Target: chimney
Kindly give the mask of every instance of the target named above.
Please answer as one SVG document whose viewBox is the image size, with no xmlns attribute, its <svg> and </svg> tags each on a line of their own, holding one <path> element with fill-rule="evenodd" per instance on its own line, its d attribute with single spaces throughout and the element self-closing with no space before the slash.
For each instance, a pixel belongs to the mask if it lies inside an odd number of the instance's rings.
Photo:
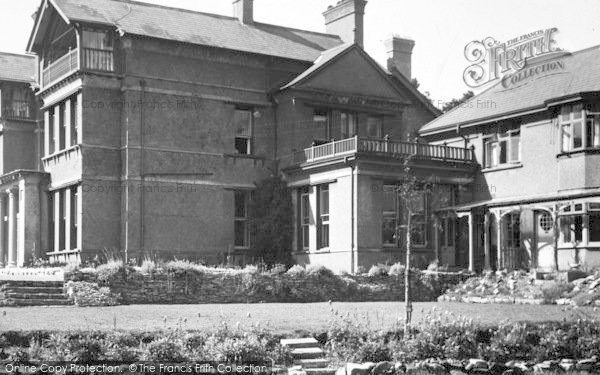
<svg viewBox="0 0 600 375">
<path fill-rule="evenodd" d="M 239 21 L 244 24 L 253 24 L 254 21 L 253 16 L 253 0 L 233 0 L 234 17 L 238 18 Z"/>
<path fill-rule="evenodd" d="M 341 0 L 334 6 L 330 6 L 323 14 L 325 21 L 326 29 L 327 33 L 332 34 L 339 35 L 345 43 L 355 43 L 364 48 L 364 14 L 367 0 Z"/>
<path fill-rule="evenodd" d="M 388 57 L 388 70 L 394 67 L 408 79 L 411 80 L 412 51 L 415 44 L 413 40 L 395 36 L 385 41 L 385 46 Z"/>
</svg>

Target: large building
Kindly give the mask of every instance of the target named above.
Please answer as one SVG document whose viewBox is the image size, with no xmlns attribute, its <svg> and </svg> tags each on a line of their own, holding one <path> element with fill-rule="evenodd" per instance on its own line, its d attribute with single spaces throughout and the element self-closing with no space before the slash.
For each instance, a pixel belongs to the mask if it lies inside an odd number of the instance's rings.
<svg viewBox="0 0 600 375">
<path fill-rule="evenodd" d="M 418 222 L 414 243 L 419 261 L 424 265 L 442 251 L 429 213 L 440 207 L 465 202 L 464 187 L 472 181 L 476 166 L 471 149 L 415 142 L 419 128 L 439 113 L 411 84 L 412 41 L 396 37 L 385 43 L 389 52 L 388 66 L 382 67 L 363 50 L 365 0 L 343 0 L 325 10 L 326 34 L 260 23 L 253 19 L 253 0 L 234 0 L 234 18 L 123 0 L 43 0 L 36 14 L 35 23 L 18 76 L 2 78 L 3 85 L 23 88 L 24 94 L 12 94 L 11 104 L 3 99 L 2 109 L 25 103 L 28 112 L 10 116 L 2 112 L 2 189 L 8 193 L 0 197 L 7 219 L 1 232 L 0 257 L 8 266 L 25 266 L 32 257 L 48 258 L 54 261 L 85 260 L 107 252 L 124 252 L 127 257 L 184 257 L 215 264 L 226 259 L 243 259 L 251 244 L 248 228 L 248 202 L 256 182 L 271 175 L 282 174 L 291 187 L 298 220 L 293 251 L 298 262 L 323 263 L 335 270 L 355 271 L 358 266 L 402 259 L 402 246 L 396 233 L 402 210 L 393 188 L 403 180 L 408 155 L 412 170 L 424 178 L 436 177 L 443 203 L 425 195 L 413 221 Z"/>
<path fill-rule="evenodd" d="M 525 68 L 505 77 L 485 91 L 421 128 L 420 134 L 431 143 L 473 148 L 480 167 L 470 188 L 473 202 L 452 207 L 438 213 L 452 218 L 459 227 L 454 245 L 445 250 L 446 263 L 476 270 L 487 268 L 519 268 L 544 270 L 565 269 L 575 266 L 590 268 L 600 266 L 600 69 L 596 62 L 600 55 L 600 46 L 571 53 L 559 52 L 529 60 Z"/>
</svg>

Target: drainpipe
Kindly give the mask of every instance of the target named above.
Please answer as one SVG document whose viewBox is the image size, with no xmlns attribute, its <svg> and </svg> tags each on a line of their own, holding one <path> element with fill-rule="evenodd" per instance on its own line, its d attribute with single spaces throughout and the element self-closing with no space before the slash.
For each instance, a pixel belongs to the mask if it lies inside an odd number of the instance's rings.
<svg viewBox="0 0 600 375">
<path fill-rule="evenodd" d="M 140 196 L 140 237 L 139 241 L 140 245 L 140 255 L 144 250 L 145 244 L 144 240 L 145 232 L 144 210 L 145 196 L 144 189 L 145 191 L 144 181 L 145 183 L 144 168 L 144 160 L 145 156 L 144 149 L 144 120 L 145 122 L 144 113 L 145 93 L 146 85 L 146 81 L 142 79 L 139 83 L 140 85 L 140 150 L 139 171 L 141 183 Z"/>
</svg>

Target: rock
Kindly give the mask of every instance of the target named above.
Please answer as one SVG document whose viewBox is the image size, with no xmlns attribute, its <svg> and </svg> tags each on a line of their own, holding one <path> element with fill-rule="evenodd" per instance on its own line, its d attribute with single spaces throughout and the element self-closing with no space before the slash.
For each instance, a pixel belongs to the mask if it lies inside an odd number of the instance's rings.
<svg viewBox="0 0 600 375">
<path fill-rule="evenodd" d="M 373 362 L 369 362 L 364 364 L 350 363 L 346 364 L 346 375 L 369 375 L 372 369 L 373 369 L 375 365 Z"/>
<path fill-rule="evenodd" d="M 391 362 L 381 362 L 377 364 L 372 368 L 371 373 L 373 375 L 379 375 L 390 374 L 394 372 L 395 368 L 395 364 Z"/>
<path fill-rule="evenodd" d="M 542 372 L 555 371 L 559 369 L 558 361 L 548 360 L 541 363 L 534 365 L 534 372 Z"/>
<path fill-rule="evenodd" d="M 512 369 L 516 369 L 522 372 L 527 372 L 529 371 L 529 367 L 527 364 L 527 363 L 520 361 L 510 361 L 505 364 L 505 365 L 510 368 Z"/>
<path fill-rule="evenodd" d="M 597 279 L 591 283 L 589 287 L 590 289 L 594 289 L 598 287 L 599 285 L 600 287 L 600 278 L 598 279 Z"/>
<path fill-rule="evenodd" d="M 506 369 L 503 373 L 502 371 L 502 375 L 520 375 L 524 374 L 524 371 L 518 368 L 511 368 L 507 370 Z"/>
<path fill-rule="evenodd" d="M 567 298 L 560 298 L 555 301 L 557 305 L 570 305 L 571 303 L 571 299 Z"/>
<path fill-rule="evenodd" d="M 465 368 L 468 372 L 470 372 L 476 369 L 483 369 L 488 370 L 489 367 L 487 362 L 483 360 L 479 359 L 469 359 L 469 361 Z"/>
<path fill-rule="evenodd" d="M 597 360 L 593 358 L 591 359 L 586 359 L 578 361 L 575 367 L 579 371 L 590 371 L 594 369 L 596 367 L 597 361 Z"/>
<path fill-rule="evenodd" d="M 302 366 L 293 366 L 288 369 L 288 375 L 307 375 L 306 370 L 305 372 L 302 368 Z"/>
<path fill-rule="evenodd" d="M 510 369 L 506 366 L 502 364 L 496 363 L 490 363 L 489 366 L 489 371 L 493 374 L 501 374 Z"/>
<path fill-rule="evenodd" d="M 559 363 L 559 367 L 561 368 L 566 372 L 571 371 L 575 369 L 576 364 L 575 360 L 571 359 L 562 359 Z"/>
<path fill-rule="evenodd" d="M 394 369 L 396 373 L 405 373 L 407 369 L 406 365 L 402 363 L 398 362 L 394 364 Z"/>
<path fill-rule="evenodd" d="M 467 375 L 467 373 L 463 371 L 454 369 L 452 370 L 450 370 L 449 374 L 452 375 Z"/>
</svg>

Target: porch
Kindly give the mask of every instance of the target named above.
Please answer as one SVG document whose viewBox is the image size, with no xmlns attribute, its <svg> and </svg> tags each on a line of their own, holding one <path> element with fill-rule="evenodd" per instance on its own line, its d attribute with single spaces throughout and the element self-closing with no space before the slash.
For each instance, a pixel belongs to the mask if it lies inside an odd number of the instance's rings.
<svg viewBox="0 0 600 375">
<path fill-rule="evenodd" d="M 502 204 L 492 201 L 482 205 L 475 204 L 456 208 L 447 214 L 456 216 L 457 230 L 457 247 L 468 251 L 457 251 L 457 265 L 467 266 L 471 272 L 486 269 L 533 269 L 542 271 L 567 270 L 574 268 L 591 268 L 600 266 L 600 196 L 591 195 L 538 202 L 526 201 L 519 204 Z"/>
<path fill-rule="evenodd" d="M 15 171 L 0 177 L 0 267 L 22 267 L 34 256 L 38 254 L 39 250 L 44 244 L 42 233 L 42 205 L 40 201 L 43 195 L 40 190 L 46 179 L 47 174 L 34 171 Z"/>
</svg>

